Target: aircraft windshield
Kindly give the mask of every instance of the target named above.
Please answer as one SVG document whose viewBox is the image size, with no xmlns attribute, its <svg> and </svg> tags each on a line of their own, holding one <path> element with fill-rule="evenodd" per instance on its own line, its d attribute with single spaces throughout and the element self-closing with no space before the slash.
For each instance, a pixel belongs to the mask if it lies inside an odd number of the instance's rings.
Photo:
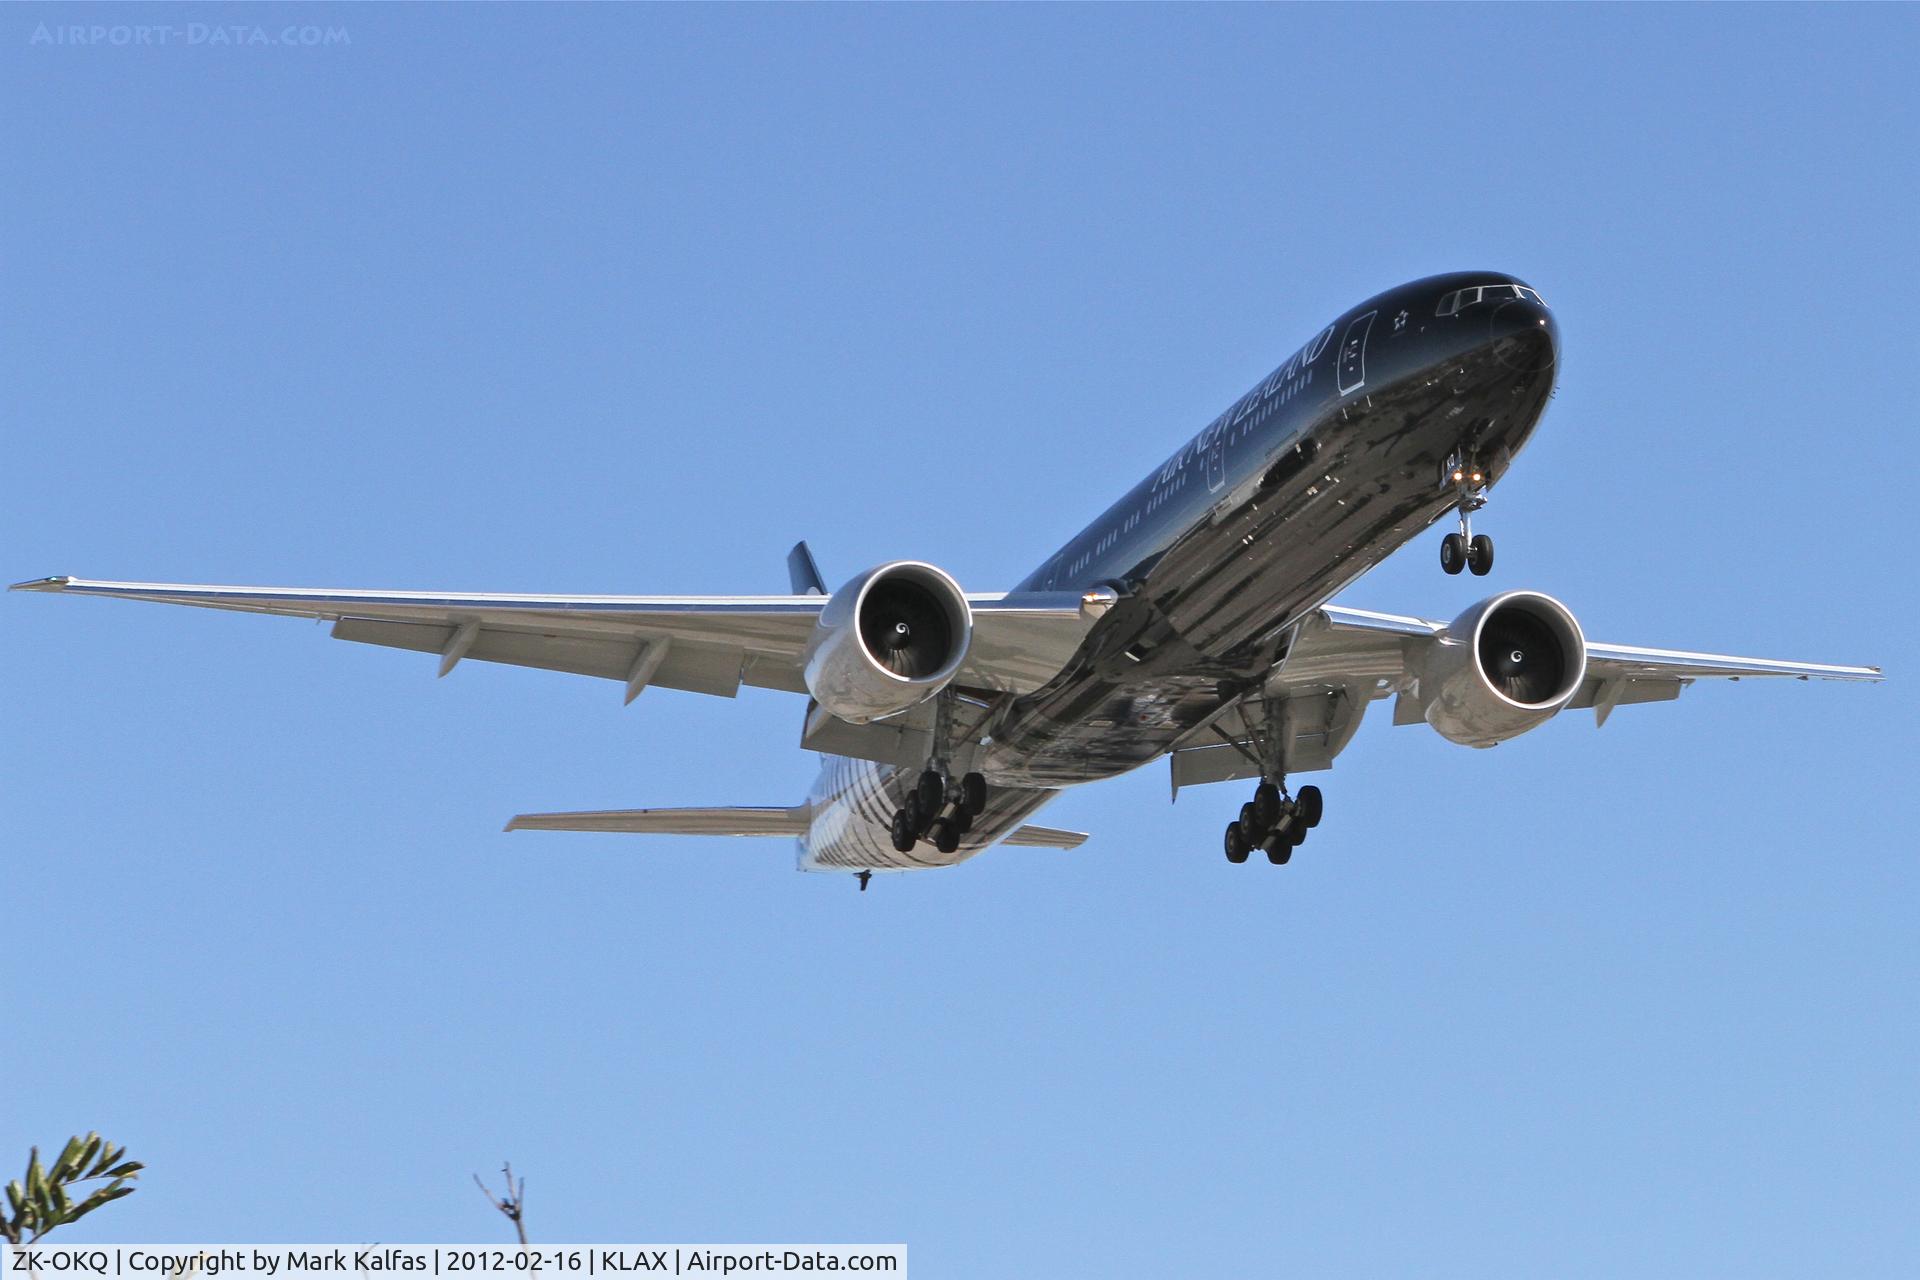
<svg viewBox="0 0 1920 1280">
<path fill-rule="evenodd" d="M 1458 289 L 1443 296 L 1436 310 L 1436 316 L 1449 316 L 1481 302 L 1511 301 L 1517 299 L 1533 301 L 1543 307 L 1547 305 L 1537 291 L 1525 285 L 1500 283 Z"/>
</svg>

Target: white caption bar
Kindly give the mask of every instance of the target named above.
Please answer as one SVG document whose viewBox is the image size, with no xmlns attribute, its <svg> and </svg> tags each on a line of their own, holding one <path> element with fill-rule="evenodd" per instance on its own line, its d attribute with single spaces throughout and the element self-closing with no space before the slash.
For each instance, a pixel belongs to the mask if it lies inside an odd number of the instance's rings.
<svg viewBox="0 0 1920 1280">
<path fill-rule="evenodd" d="M 85 1245 L 48 1243 L 9 1245 L 0 1250 L 8 1280 L 213 1280 L 240 1275 L 256 1280 L 305 1280 L 312 1276 L 379 1277 L 383 1280 L 500 1280 L 585 1280 L 596 1277 L 636 1280 L 653 1276 L 740 1277 L 832 1274 L 901 1277 L 907 1275 L 907 1248 L 901 1244 L 610 1244 L 508 1247 L 494 1245 L 332 1244 Z"/>
</svg>

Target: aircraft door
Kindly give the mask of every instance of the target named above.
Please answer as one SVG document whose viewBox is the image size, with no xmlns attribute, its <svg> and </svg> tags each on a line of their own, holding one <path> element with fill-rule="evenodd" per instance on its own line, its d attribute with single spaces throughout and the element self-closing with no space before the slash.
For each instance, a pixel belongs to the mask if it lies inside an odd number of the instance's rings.
<svg viewBox="0 0 1920 1280">
<path fill-rule="evenodd" d="M 1365 370 L 1364 359 L 1366 343 L 1377 312 L 1371 311 L 1351 321 L 1342 341 L 1337 360 L 1338 388 L 1342 395 L 1359 390 L 1365 384 Z"/>
<path fill-rule="evenodd" d="M 1210 492 L 1217 492 L 1225 483 L 1225 453 L 1227 429 L 1223 421 L 1215 429 L 1207 451 L 1206 460 L 1207 485 Z"/>
</svg>

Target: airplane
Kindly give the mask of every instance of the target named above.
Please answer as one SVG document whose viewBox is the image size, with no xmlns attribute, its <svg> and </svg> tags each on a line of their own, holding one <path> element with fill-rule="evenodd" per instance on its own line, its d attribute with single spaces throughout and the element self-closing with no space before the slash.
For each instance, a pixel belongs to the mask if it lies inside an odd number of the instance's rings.
<svg viewBox="0 0 1920 1280">
<path fill-rule="evenodd" d="M 622 684 L 628 703 L 651 685 L 731 698 L 743 684 L 807 697 L 800 745 L 822 759 L 807 799 L 789 806 L 615 810 L 517 815 L 506 829 L 793 837 L 801 870 L 872 874 L 956 865 L 995 845 L 1076 848 L 1089 836 L 1026 822 L 1058 792 L 1167 758 L 1172 790 L 1236 779 L 1256 783 L 1221 838 L 1228 861 L 1285 864 L 1324 815 L 1321 789 L 1289 779 L 1330 768 L 1373 702 L 1393 697 L 1393 724 L 1426 724 L 1453 743 L 1488 748 L 1573 709 L 1591 709 L 1600 725 L 1620 706 L 1673 700 L 1695 680 L 1769 677 L 1878 682 L 1880 668 L 1781 661 L 1590 642 L 1566 605 L 1536 590 L 1500 590 L 1446 622 L 1342 607 L 1330 600 L 1379 561 L 1451 513 L 1457 525 L 1439 541 L 1443 572 L 1487 575 L 1495 546 L 1471 521 L 1537 428 L 1553 394 L 1560 350 L 1556 321 L 1539 291 L 1507 273 L 1433 275 L 1381 293 L 1337 317 L 1008 592 L 967 593 L 936 564 L 903 560 L 873 566 L 830 592 L 805 541 L 788 553 L 788 596 L 579 596 L 186 585 L 43 578 L 13 588 L 330 620 L 335 638 L 434 654 L 442 677 L 468 659 L 598 676 Z"/>
</svg>

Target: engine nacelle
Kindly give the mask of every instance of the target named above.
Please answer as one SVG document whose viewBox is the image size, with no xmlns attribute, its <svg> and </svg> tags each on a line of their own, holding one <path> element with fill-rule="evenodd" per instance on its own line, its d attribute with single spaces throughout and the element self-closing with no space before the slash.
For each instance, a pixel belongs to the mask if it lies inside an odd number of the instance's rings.
<svg viewBox="0 0 1920 1280">
<path fill-rule="evenodd" d="M 881 565 L 857 576 L 829 597 L 805 651 L 803 678 L 810 693 L 823 709 L 845 721 L 862 724 L 906 710 L 939 692 L 950 682 L 964 660 L 971 639 L 972 615 L 963 592 L 949 575 L 927 563 L 904 561 Z"/>
<path fill-rule="evenodd" d="M 1582 630 L 1571 612 L 1553 598 L 1534 592 L 1516 591 L 1497 595 L 1468 608 L 1425 648 L 1417 685 L 1427 722 L 1447 739 L 1467 746 L 1489 747 L 1540 725 L 1560 711 L 1579 689 L 1586 673 L 1586 647 Z"/>
</svg>

